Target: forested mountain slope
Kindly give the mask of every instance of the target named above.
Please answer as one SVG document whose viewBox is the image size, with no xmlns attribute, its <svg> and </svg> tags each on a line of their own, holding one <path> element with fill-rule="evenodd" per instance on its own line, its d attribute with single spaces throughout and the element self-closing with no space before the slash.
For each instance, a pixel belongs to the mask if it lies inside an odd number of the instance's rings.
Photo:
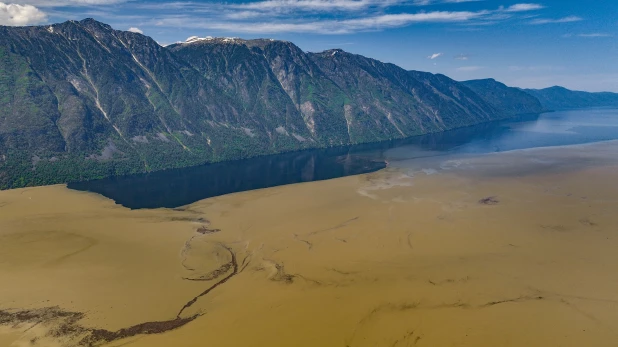
<svg viewBox="0 0 618 347">
<path fill-rule="evenodd" d="M 461 82 L 476 93 L 491 105 L 511 115 L 539 113 L 546 110 L 537 98 L 517 88 L 509 87 L 504 84 L 493 79 L 483 79 L 479 80 L 472 80 Z"/>
<path fill-rule="evenodd" d="M 308 54 L 290 42 L 270 40 L 246 40 L 227 38 L 196 38 L 166 47 L 141 34 L 116 30 L 92 19 L 44 26 L 26 27 L 0 27 L 0 188 L 56 183 L 187 166 L 309 148 L 317 148 L 386 140 L 445 130 L 508 117 L 517 110 L 492 101 L 446 76 L 405 70 L 394 65 L 337 50 Z"/>
</svg>

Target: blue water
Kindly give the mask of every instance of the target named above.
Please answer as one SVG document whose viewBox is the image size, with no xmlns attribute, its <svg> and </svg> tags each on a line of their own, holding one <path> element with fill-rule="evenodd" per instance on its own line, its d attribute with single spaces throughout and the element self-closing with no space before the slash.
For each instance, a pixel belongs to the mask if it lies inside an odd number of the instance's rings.
<svg viewBox="0 0 618 347">
<path fill-rule="evenodd" d="M 384 152 L 368 151 L 362 154 L 372 157 L 392 161 L 439 155 L 472 154 L 479 154 L 532 148 L 581 144 L 605 141 L 618 139 L 618 109 L 587 109 L 546 113 L 540 115 L 521 117 L 511 120 L 486 124 L 439 134 L 433 142 L 426 142 L 410 139 L 398 144 Z"/>
<path fill-rule="evenodd" d="M 402 140 L 332 149 L 305 151 L 189 168 L 69 184 L 68 188 L 99 193 L 114 200 L 118 203 L 133 209 L 166 207 L 171 208 L 182 206 L 206 198 L 237 192 L 288 184 L 328 179 L 371 172 L 384 168 L 387 164 L 396 164 L 399 160 L 408 166 L 416 160 L 445 156 L 452 157 L 542 147 L 581 144 L 612 140 L 618 140 L 618 109 L 587 109 L 583 110 L 564 111 L 519 117 L 511 120 L 488 123 L 436 134 L 431 134 Z"/>
</svg>

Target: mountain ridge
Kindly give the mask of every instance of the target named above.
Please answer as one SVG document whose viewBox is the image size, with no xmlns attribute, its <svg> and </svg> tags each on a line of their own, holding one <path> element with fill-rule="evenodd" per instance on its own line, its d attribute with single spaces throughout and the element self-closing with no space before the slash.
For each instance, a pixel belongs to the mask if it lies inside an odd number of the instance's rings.
<svg viewBox="0 0 618 347">
<path fill-rule="evenodd" d="M 462 83 L 482 97 L 493 106 L 504 111 L 513 116 L 520 114 L 539 113 L 550 110 L 544 107 L 540 101 L 535 97 L 524 91 L 517 88 L 509 87 L 502 83 L 491 78 L 483 79 L 463 81 Z"/>
<path fill-rule="evenodd" d="M 606 92 L 595 92 L 575 91 L 559 86 L 555 86 L 542 89 L 522 89 L 522 90 L 538 99 L 546 108 L 554 110 L 573 109 L 591 107 L 618 107 L 618 93 Z"/>
<path fill-rule="evenodd" d="M 510 117 L 517 111 L 444 75 L 405 70 L 395 65 L 336 49 L 315 53 L 305 52 L 291 42 L 268 39 L 245 40 L 237 38 L 191 38 L 190 42 L 162 46 L 144 34 L 117 30 L 92 18 L 43 26 L 21 27 L 0 27 L 0 189 L 75 181 L 183 167 L 290 151 L 382 141 L 442 131 Z M 504 86 L 511 98 L 531 100 L 516 89 Z"/>
</svg>

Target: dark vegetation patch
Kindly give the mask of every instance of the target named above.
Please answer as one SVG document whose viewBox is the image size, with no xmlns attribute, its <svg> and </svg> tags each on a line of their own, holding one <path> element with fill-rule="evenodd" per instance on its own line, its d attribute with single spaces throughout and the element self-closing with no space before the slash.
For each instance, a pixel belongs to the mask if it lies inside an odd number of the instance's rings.
<svg viewBox="0 0 618 347">
<path fill-rule="evenodd" d="M 90 331 L 90 334 L 81 340 L 80 344 L 84 346 L 93 346 L 101 343 L 102 342 L 110 342 L 138 335 L 158 334 L 177 329 L 196 319 L 200 315 L 196 315 L 186 318 L 176 318 L 168 321 L 152 322 L 147 322 L 143 323 L 116 331 L 111 331 L 103 329 L 94 329 Z"/>
<path fill-rule="evenodd" d="M 208 234 L 212 234 L 217 233 L 221 231 L 220 229 L 211 229 L 205 226 L 202 226 L 197 229 L 197 232 L 204 235 Z"/>
<path fill-rule="evenodd" d="M 478 201 L 480 204 L 485 205 L 495 205 L 499 203 L 499 201 L 496 196 L 491 196 L 489 197 L 483 198 Z"/>
<path fill-rule="evenodd" d="M 48 324 L 52 327 L 47 331 L 47 336 L 58 339 L 63 338 L 76 339 L 76 346 L 95 346 L 138 335 L 147 334 L 157 334 L 162 333 L 176 329 L 196 319 L 198 315 L 185 318 L 176 318 L 168 321 L 156 322 L 147 322 L 143 323 L 116 331 L 101 329 L 87 328 L 79 324 L 79 321 L 85 317 L 85 313 L 65 311 L 57 307 L 48 307 L 39 309 L 14 311 L 8 310 L 0 310 L 0 325 L 6 325 L 16 327 L 22 324 L 30 324 L 34 325 L 43 324 Z M 30 340 L 31 344 L 35 343 L 40 339 L 36 337 Z"/>
<path fill-rule="evenodd" d="M 501 304 L 508 303 L 514 303 L 526 301 L 537 300 L 542 300 L 546 298 L 542 296 L 522 296 L 520 297 L 511 299 L 507 299 L 489 302 L 481 306 L 482 307 L 488 307 Z"/>
<path fill-rule="evenodd" d="M 275 275 L 271 278 L 271 280 L 279 282 L 283 282 L 288 284 L 292 284 L 297 275 L 287 274 L 286 272 L 283 264 L 281 264 L 275 263 L 274 265 L 277 271 Z"/>
<path fill-rule="evenodd" d="M 202 276 L 196 277 L 186 277 L 182 279 L 184 279 L 192 281 L 208 281 L 216 279 L 227 273 L 231 269 L 233 268 L 234 264 L 230 262 L 230 263 L 223 264 L 221 267 L 206 274 Z"/>
</svg>

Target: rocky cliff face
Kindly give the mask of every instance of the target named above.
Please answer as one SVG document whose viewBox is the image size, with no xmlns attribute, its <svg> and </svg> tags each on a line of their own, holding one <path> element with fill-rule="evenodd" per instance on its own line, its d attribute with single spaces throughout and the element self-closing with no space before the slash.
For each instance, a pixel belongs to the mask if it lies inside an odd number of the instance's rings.
<svg viewBox="0 0 618 347">
<path fill-rule="evenodd" d="M 501 112 L 486 103 L 464 86 L 444 76 L 412 71 L 407 71 L 392 64 L 387 64 L 361 56 L 347 53 L 340 50 L 331 50 L 309 55 L 324 74 L 342 90 L 346 97 L 346 103 L 344 107 L 344 117 L 350 141 L 355 143 L 389 139 L 445 130 L 503 117 Z"/>
<path fill-rule="evenodd" d="M 147 36 L 113 29 L 109 26 L 91 19 L 38 27 L 0 27 L 0 188 L 71 181 L 200 164 L 308 148 L 315 148 L 394 139 L 454 128 L 507 117 L 513 112 L 445 76 L 405 70 L 394 65 L 333 49 L 320 53 L 305 53 L 289 41 L 196 38 L 164 48 Z"/>
</svg>

